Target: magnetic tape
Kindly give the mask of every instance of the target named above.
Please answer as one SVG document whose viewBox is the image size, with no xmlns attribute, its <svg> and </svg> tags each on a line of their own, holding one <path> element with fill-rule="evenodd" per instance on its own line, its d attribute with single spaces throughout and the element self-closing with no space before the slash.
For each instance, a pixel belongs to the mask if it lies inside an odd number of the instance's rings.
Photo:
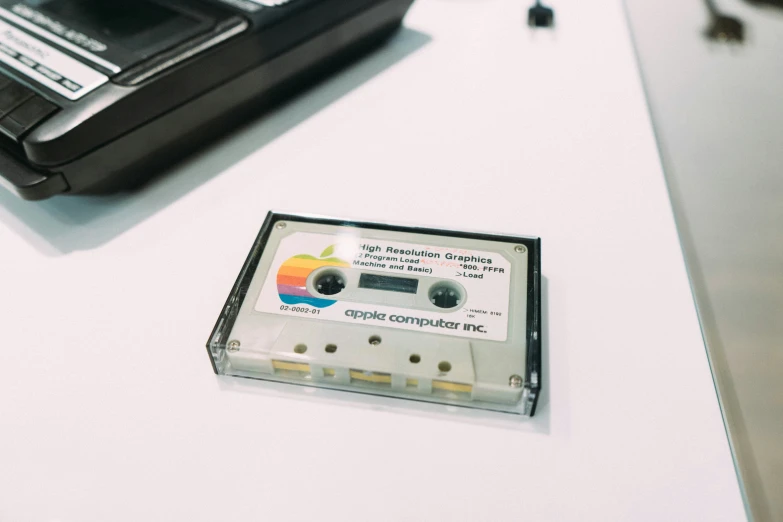
<svg viewBox="0 0 783 522">
<path fill-rule="evenodd" d="M 540 246 L 539 238 L 495 235 L 361 222 L 270 212 L 214 329 L 207 346 L 216 373 L 292 383 L 530 415 L 534 413 L 541 385 Z"/>
</svg>

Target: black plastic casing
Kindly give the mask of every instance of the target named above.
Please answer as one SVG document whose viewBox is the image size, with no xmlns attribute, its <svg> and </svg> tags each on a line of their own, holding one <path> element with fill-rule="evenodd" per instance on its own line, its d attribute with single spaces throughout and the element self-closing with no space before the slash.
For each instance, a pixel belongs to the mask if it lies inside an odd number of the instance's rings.
<svg viewBox="0 0 783 522">
<path fill-rule="evenodd" d="M 61 109 L 16 143 L 0 140 L 0 183 L 25 199 L 44 199 L 60 193 L 105 193 L 141 184 L 164 167 L 194 151 L 282 99 L 385 41 L 397 30 L 413 0 L 294 0 L 280 6 L 248 12 L 217 1 L 167 0 L 169 4 L 182 4 L 193 10 L 208 13 L 215 22 L 211 31 L 150 57 L 111 77 L 111 81 L 73 102 L 0 63 L 0 72 L 23 84 Z M 231 34 L 221 42 L 220 34 Z"/>
</svg>

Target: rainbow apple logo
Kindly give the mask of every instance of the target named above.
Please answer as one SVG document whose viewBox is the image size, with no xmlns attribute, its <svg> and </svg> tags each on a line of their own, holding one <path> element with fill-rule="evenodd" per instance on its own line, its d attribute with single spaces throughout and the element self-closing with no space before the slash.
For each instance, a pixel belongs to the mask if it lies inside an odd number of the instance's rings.
<svg viewBox="0 0 783 522">
<path fill-rule="evenodd" d="M 283 262 L 279 269 L 277 276 L 277 284 L 279 296 L 282 302 L 289 305 L 308 304 L 318 308 L 324 308 L 334 304 L 336 300 L 314 296 L 307 289 L 306 282 L 310 274 L 317 269 L 327 266 L 340 267 L 349 267 L 350 264 L 336 257 L 331 257 L 335 250 L 335 245 L 331 245 L 324 250 L 319 258 L 306 254 L 296 255 Z"/>
</svg>

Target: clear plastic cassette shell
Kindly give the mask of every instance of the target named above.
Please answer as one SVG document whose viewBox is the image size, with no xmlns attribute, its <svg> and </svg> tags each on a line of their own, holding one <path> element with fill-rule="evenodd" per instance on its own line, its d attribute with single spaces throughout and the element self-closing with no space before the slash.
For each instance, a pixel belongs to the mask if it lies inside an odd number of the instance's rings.
<svg viewBox="0 0 783 522">
<path fill-rule="evenodd" d="M 541 387 L 540 239 L 534 238 L 403 226 L 270 212 L 266 219 L 206 345 L 216 374 L 257 379 L 533 416 Z"/>
</svg>

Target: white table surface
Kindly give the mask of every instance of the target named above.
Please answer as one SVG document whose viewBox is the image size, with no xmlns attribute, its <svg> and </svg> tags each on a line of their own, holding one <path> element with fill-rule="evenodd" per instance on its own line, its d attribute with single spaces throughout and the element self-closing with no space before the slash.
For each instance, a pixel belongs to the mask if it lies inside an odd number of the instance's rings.
<svg viewBox="0 0 783 522">
<path fill-rule="evenodd" d="M 420 0 L 406 21 L 407 28 L 387 48 L 196 157 L 140 193 L 108 198 L 64 197 L 42 203 L 26 203 L 0 191 L 0 522 L 31 522 L 322 520 L 580 520 L 742 520 L 745 512 L 715 394 L 626 25 L 619 1 L 557 0 L 557 30 L 532 33 L 523 23 L 527 3 L 513 0 Z M 543 237 L 545 390 L 536 418 L 479 418 L 335 392 L 305 393 L 305 388 L 215 377 L 203 346 L 265 214 L 270 208 Z"/>
</svg>

